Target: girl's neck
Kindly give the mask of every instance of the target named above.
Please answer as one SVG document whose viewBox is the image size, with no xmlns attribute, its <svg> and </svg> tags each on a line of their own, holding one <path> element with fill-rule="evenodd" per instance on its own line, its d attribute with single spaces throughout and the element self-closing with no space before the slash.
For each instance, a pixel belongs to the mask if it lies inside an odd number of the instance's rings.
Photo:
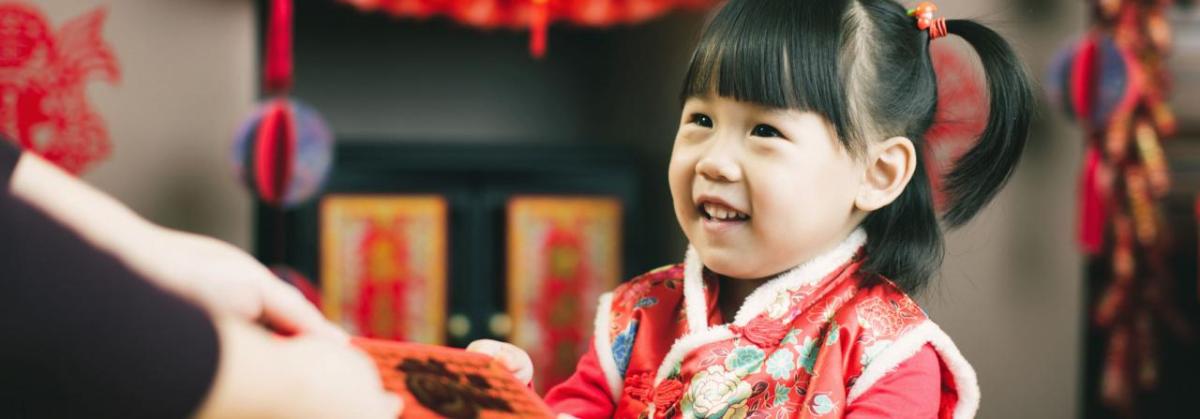
<svg viewBox="0 0 1200 419">
<path fill-rule="evenodd" d="M 776 274 L 756 279 L 740 279 L 729 277 L 712 271 L 718 278 L 717 308 L 721 313 L 723 322 L 732 322 L 748 297 L 765 284 L 784 275 L 792 274 L 799 269 L 811 268 L 824 269 L 824 268 L 809 265 L 818 259 L 825 258 L 834 253 L 842 253 L 838 249 L 843 247 L 851 253 L 847 254 L 845 260 L 838 259 L 835 265 L 840 265 L 848 260 L 865 244 L 866 238 L 865 234 L 856 228 L 846 235 L 844 239 L 810 260 L 797 266 Z M 823 278 L 828 272 L 812 272 Z M 831 271 L 835 266 L 827 266 Z M 811 279 L 818 280 L 818 276 Z"/>
<path fill-rule="evenodd" d="M 722 316 L 723 323 L 731 322 L 749 295 L 755 291 L 761 285 L 778 276 L 776 275 L 767 278 L 747 280 L 730 278 L 723 275 L 718 274 L 719 282 L 719 291 L 717 297 L 717 306 Z"/>
</svg>

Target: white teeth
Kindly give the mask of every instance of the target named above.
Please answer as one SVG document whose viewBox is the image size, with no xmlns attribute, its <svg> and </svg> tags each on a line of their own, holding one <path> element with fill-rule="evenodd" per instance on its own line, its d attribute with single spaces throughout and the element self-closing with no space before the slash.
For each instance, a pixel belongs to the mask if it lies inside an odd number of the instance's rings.
<svg viewBox="0 0 1200 419">
<path fill-rule="evenodd" d="M 702 205 L 702 209 L 709 218 L 714 220 L 727 221 L 745 220 L 749 218 L 747 215 L 726 207 L 715 204 L 707 203 Z"/>
</svg>

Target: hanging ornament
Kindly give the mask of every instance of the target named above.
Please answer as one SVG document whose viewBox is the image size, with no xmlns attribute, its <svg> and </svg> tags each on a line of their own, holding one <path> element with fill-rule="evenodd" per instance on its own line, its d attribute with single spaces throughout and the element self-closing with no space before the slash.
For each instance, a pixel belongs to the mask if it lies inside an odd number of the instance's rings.
<svg viewBox="0 0 1200 419">
<path fill-rule="evenodd" d="M 235 137 L 233 154 L 238 175 L 262 203 L 279 208 L 292 207 L 302 203 L 318 193 L 332 166 L 333 135 L 325 121 L 314 109 L 286 95 L 293 83 L 292 44 L 292 0 L 272 0 L 269 14 L 263 84 L 267 93 L 273 97 L 260 106 L 241 126 Z"/>
<path fill-rule="evenodd" d="M 1161 203 L 1171 189 L 1171 179 L 1161 140 L 1174 132 L 1176 119 L 1165 102 L 1169 81 L 1163 61 L 1172 42 L 1169 26 L 1163 16 L 1172 1 L 1093 0 L 1094 26 L 1087 35 L 1058 54 L 1050 70 L 1049 97 L 1082 125 L 1087 140 L 1080 194 L 1080 244 L 1100 267 L 1092 286 L 1102 288 L 1090 305 L 1092 324 L 1102 331 L 1105 353 L 1099 375 L 1101 404 L 1126 417 L 1134 416 L 1139 398 L 1157 387 L 1161 372 L 1159 342 L 1168 333 L 1179 339 L 1190 339 L 1193 333 L 1171 300 L 1173 276 L 1166 261 L 1170 246 Z"/>
<path fill-rule="evenodd" d="M 549 20 L 549 4 L 550 0 L 531 0 L 533 4 L 531 11 L 530 26 L 530 51 L 532 56 L 541 59 L 544 55 L 547 47 L 547 43 Z"/>
<path fill-rule="evenodd" d="M 559 22 L 588 27 L 607 27 L 615 25 L 637 23 L 657 17 L 673 10 L 702 10 L 717 4 L 720 0 L 455 0 L 433 1 L 393 0 L 339 0 L 365 11 L 380 11 L 401 17 L 422 19 L 440 16 L 445 16 L 468 26 L 485 29 L 504 28 L 530 30 L 529 53 L 536 58 L 544 56 L 547 46 L 549 25 Z"/>
<path fill-rule="evenodd" d="M 242 126 L 236 136 L 234 151 L 235 166 L 239 172 L 239 177 L 261 201 L 271 206 L 292 207 L 302 203 L 316 195 L 327 177 L 332 165 L 333 135 L 321 116 L 310 107 L 294 99 L 286 98 L 276 98 L 260 106 Z"/>
<path fill-rule="evenodd" d="M 233 144 L 234 165 L 238 176 L 258 199 L 273 210 L 267 212 L 266 222 L 273 226 L 272 255 L 262 255 L 272 267 L 272 272 L 282 280 L 294 286 L 318 308 L 321 303 L 319 294 L 311 282 L 299 272 L 284 264 L 286 260 L 285 250 L 286 236 L 285 209 L 298 205 L 318 194 L 330 170 L 333 159 L 333 134 L 324 120 L 314 109 L 287 95 L 293 83 L 292 36 L 293 4 L 291 0 L 271 0 L 268 25 L 265 39 L 266 49 L 263 71 L 263 87 L 269 97 L 239 128 Z"/>
<path fill-rule="evenodd" d="M 267 92 L 273 94 L 283 94 L 290 90 L 293 80 L 292 39 L 293 3 L 289 0 L 272 0 L 266 39 L 266 55 L 264 73 L 264 85 Z"/>
<path fill-rule="evenodd" d="M 118 63 L 110 45 L 103 39 L 102 30 L 108 9 L 100 7 L 69 21 L 55 32 L 36 5 L 21 1 L 0 3 L 0 133 L 25 149 L 33 152 L 74 174 L 79 174 L 109 154 L 111 147 L 103 117 L 93 110 L 85 95 L 87 83 L 98 79 L 114 85 L 121 79 Z"/>
</svg>

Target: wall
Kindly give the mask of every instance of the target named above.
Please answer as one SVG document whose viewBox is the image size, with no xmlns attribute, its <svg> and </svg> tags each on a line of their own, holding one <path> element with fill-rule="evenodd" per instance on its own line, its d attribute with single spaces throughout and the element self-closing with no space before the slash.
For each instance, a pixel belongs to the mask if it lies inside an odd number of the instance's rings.
<svg viewBox="0 0 1200 419">
<path fill-rule="evenodd" d="M 122 80 L 116 87 L 97 82 L 88 84 L 88 96 L 98 112 L 105 118 L 113 148 L 110 157 L 85 175 L 85 179 L 113 195 L 147 218 L 169 226 L 209 234 L 245 247 L 250 243 L 250 199 L 233 177 L 229 155 L 231 139 L 239 120 L 250 112 L 255 96 L 254 61 L 254 3 L 243 0 L 118 0 L 114 1 L 40 0 L 34 3 L 42 8 L 53 28 L 100 5 L 109 9 L 102 36 L 113 48 L 121 66 Z"/>
</svg>

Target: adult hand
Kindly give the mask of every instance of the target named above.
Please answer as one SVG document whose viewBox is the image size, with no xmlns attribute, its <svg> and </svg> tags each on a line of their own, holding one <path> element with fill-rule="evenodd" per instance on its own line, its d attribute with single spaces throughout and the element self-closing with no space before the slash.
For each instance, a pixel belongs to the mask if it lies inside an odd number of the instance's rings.
<svg viewBox="0 0 1200 419">
<path fill-rule="evenodd" d="M 166 229 L 147 221 L 113 198 L 70 175 L 32 153 L 25 153 L 18 162 L 10 182 L 12 193 L 73 230 L 93 245 L 110 253 L 147 279 L 196 303 L 214 313 L 233 313 L 242 318 L 261 322 L 284 334 L 310 334 L 348 342 L 348 336 L 327 322 L 298 292 L 277 279 L 263 266 L 247 254 L 233 246 L 212 238 Z"/>
<path fill-rule="evenodd" d="M 220 342 L 220 362 L 213 386 L 196 416 L 201 419 L 231 418 L 294 419 L 350 418 L 373 419 L 396 419 L 402 407 L 401 399 L 384 389 L 374 362 L 363 352 L 351 345 L 308 336 L 281 338 L 270 334 L 242 319 L 218 315 L 214 319 Z"/>
<path fill-rule="evenodd" d="M 318 310 L 304 298 L 298 290 L 282 281 L 251 256 L 232 245 L 214 238 L 152 226 L 144 241 L 128 252 L 127 262 L 136 270 L 165 288 L 178 294 L 211 311 L 231 313 L 240 318 L 259 322 L 280 333 L 289 335 L 308 334 L 345 343 L 349 338 L 347 334 L 324 319 Z"/>
</svg>

